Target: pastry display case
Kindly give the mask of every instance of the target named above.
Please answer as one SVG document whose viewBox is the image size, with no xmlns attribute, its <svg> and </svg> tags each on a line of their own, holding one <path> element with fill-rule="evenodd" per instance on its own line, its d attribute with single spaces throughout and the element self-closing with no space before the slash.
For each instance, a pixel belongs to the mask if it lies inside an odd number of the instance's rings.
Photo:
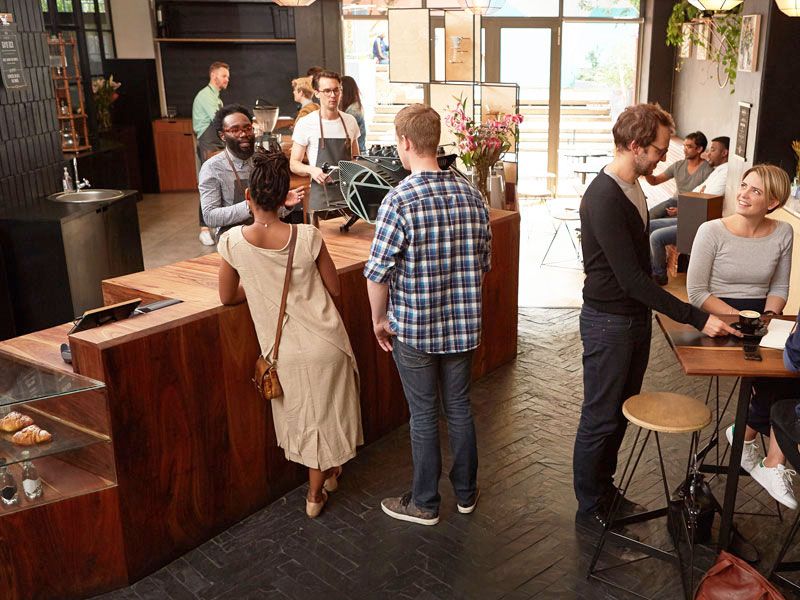
<svg viewBox="0 0 800 600">
<path fill-rule="evenodd" d="M 116 485 L 116 479 L 105 385 L 92 379 L 27 361 L 15 355 L 0 351 L 0 518 L 11 513 L 102 490 Z"/>
</svg>

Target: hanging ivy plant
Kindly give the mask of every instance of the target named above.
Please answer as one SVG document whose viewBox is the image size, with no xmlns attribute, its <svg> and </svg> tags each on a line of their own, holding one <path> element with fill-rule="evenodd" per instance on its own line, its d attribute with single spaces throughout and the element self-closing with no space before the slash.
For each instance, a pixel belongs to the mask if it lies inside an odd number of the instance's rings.
<svg viewBox="0 0 800 600">
<path fill-rule="evenodd" d="M 691 42 L 706 49 L 708 59 L 717 63 L 717 77 L 720 88 L 731 82 L 731 93 L 735 92 L 735 83 L 737 72 L 739 39 L 741 32 L 741 5 L 730 11 L 717 13 L 710 19 L 702 19 L 702 12 L 685 0 L 675 3 L 667 24 L 666 37 L 666 45 L 680 47 L 684 42 L 684 25 L 688 24 L 689 28 L 685 28 Z M 709 37 L 701 36 L 698 24 L 706 21 L 711 33 Z M 684 59 L 680 57 L 677 70 L 682 67 Z"/>
</svg>

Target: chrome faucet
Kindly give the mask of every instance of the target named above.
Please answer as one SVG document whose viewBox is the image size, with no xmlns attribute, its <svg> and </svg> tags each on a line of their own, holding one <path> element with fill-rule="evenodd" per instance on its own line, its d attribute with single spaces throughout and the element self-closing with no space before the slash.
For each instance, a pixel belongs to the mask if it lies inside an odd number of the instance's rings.
<svg viewBox="0 0 800 600">
<path fill-rule="evenodd" d="M 77 192 L 81 191 L 82 189 L 91 187 L 90 183 L 85 177 L 82 181 L 79 177 L 77 162 L 77 157 L 73 157 L 73 164 L 75 188 Z"/>
</svg>

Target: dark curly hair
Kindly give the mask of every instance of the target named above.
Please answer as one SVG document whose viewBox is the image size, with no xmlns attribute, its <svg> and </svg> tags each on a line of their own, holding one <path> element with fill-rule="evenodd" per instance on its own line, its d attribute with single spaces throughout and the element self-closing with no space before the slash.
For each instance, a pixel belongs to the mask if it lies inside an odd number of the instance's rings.
<svg viewBox="0 0 800 600">
<path fill-rule="evenodd" d="M 246 107 L 240 104 L 230 104 L 222 107 L 216 112 L 211 124 L 219 135 L 223 132 L 223 123 L 226 117 L 232 114 L 239 113 L 245 115 L 251 123 L 253 120 L 252 112 Z"/>
<path fill-rule="evenodd" d="M 282 205 L 289 191 L 290 181 L 289 160 L 282 151 L 269 152 L 260 147 L 253 155 L 253 167 L 250 175 L 249 186 L 251 197 L 258 207 L 267 211 L 273 211 Z"/>
</svg>

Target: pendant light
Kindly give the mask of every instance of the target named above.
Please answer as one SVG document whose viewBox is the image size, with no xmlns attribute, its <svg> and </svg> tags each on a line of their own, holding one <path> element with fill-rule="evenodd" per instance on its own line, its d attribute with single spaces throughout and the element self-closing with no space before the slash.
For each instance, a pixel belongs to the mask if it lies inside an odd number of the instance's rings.
<svg viewBox="0 0 800 600">
<path fill-rule="evenodd" d="M 702 11 L 727 11 L 741 4 L 743 0 L 689 0 L 689 3 Z"/>
<path fill-rule="evenodd" d="M 800 16 L 800 0 L 776 0 L 776 3 L 779 9 L 787 15 L 793 17 Z"/>
<path fill-rule="evenodd" d="M 502 8 L 505 3 L 505 0 L 460 0 L 460 3 L 464 9 L 475 15 L 485 16 L 490 15 Z"/>
<path fill-rule="evenodd" d="M 280 6 L 289 7 L 301 7 L 308 6 L 314 3 L 316 0 L 273 0 L 274 3 Z"/>
</svg>

